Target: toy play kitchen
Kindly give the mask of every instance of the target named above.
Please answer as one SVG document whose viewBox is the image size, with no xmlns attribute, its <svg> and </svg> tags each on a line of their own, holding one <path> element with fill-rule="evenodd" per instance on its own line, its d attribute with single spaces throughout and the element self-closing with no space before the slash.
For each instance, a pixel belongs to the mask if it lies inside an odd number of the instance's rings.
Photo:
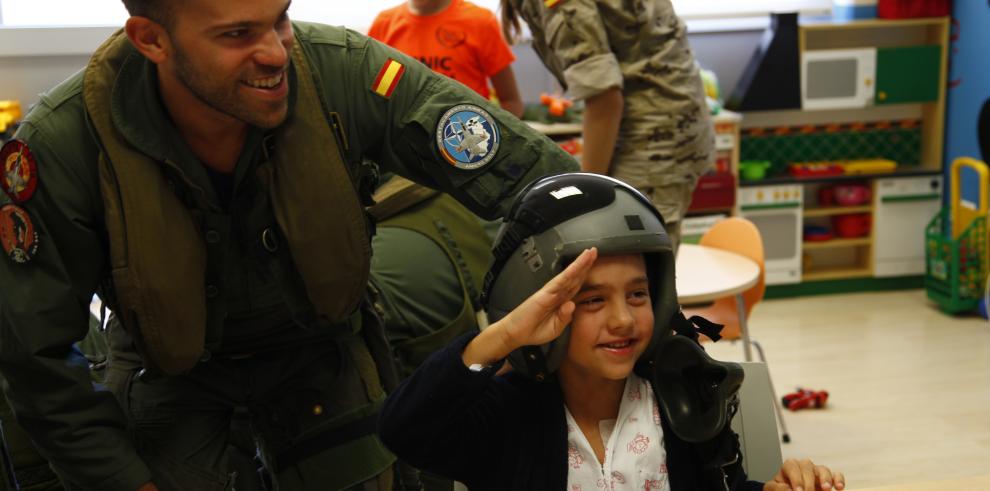
<svg viewBox="0 0 990 491">
<path fill-rule="evenodd" d="M 764 239 L 766 281 L 767 285 L 776 284 L 797 283 L 801 281 L 801 261 L 803 190 L 802 185 L 778 185 L 774 186 L 756 186 L 739 188 L 739 213 L 754 223 Z"/>
</svg>

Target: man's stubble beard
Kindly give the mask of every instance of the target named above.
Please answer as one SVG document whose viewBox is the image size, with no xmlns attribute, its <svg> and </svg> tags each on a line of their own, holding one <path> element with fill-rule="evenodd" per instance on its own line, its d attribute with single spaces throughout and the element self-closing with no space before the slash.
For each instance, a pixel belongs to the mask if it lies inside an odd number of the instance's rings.
<svg viewBox="0 0 990 491">
<path fill-rule="evenodd" d="M 280 102 L 272 103 L 273 107 L 267 111 L 252 110 L 252 105 L 237 94 L 238 86 L 242 84 L 238 78 L 229 82 L 219 81 L 209 75 L 209 71 L 198 71 L 191 62 L 184 50 L 175 45 L 176 74 L 178 79 L 198 100 L 215 110 L 251 125 L 264 129 L 272 129 L 282 124 L 286 117 L 287 98 Z M 277 118 L 264 117 L 276 113 L 280 113 Z M 283 107 L 274 107 L 276 104 Z M 284 76 L 288 76 L 287 70 Z"/>
</svg>

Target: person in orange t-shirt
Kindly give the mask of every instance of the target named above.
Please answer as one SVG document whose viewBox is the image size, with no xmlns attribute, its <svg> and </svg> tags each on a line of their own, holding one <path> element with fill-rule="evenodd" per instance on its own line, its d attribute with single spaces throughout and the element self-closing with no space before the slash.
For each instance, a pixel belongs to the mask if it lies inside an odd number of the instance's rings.
<svg viewBox="0 0 990 491">
<path fill-rule="evenodd" d="M 369 36 L 394 47 L 424 63 L 435 71 L 457 80 L 486 98 L 490 97 L 489 80 L 494 88 L 501 106 L 518 117 L 522 115 L 523 105 L 511 66 L 515 58 L 503 36 L 500 25 L 492 12 L 465 0 L 409 0 L 405 3 L 379 13 L 369 31 Z"/>
</svg>

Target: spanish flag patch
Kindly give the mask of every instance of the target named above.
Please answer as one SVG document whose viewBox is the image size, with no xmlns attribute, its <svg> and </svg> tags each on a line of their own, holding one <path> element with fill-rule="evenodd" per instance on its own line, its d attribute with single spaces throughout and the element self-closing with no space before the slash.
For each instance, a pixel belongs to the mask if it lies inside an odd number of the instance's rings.
<svg viewBox="0 0 990 491">
<path fill-rule="evenodd" d="M 405 70 L 404 65 L 397 61 L 390 58 L 384 63 L 371 88 L 373 92 L 387 99 L 391 97 Z"/>
<path fill-rule="evenodd" d="M 546 8 L 552 8 L 557 6 L 565 1 L 566 0 L 544 0 L 545 9 Z"/>
</svg>

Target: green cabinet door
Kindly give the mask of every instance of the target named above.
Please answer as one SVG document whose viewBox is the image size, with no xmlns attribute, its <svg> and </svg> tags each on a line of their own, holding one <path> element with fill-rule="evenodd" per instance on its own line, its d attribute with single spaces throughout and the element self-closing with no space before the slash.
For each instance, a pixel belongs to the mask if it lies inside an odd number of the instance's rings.
<svg viewBox="0 0 990 491">
<path fill-rule="evenodd" d="M 888 48 L 878 48 L 877 53 L 876 104 L 886 104 L 930 102 L 938 99 L 941 62 L 941 45 L 923 45 L 919 46 Z"/>
</svg>

